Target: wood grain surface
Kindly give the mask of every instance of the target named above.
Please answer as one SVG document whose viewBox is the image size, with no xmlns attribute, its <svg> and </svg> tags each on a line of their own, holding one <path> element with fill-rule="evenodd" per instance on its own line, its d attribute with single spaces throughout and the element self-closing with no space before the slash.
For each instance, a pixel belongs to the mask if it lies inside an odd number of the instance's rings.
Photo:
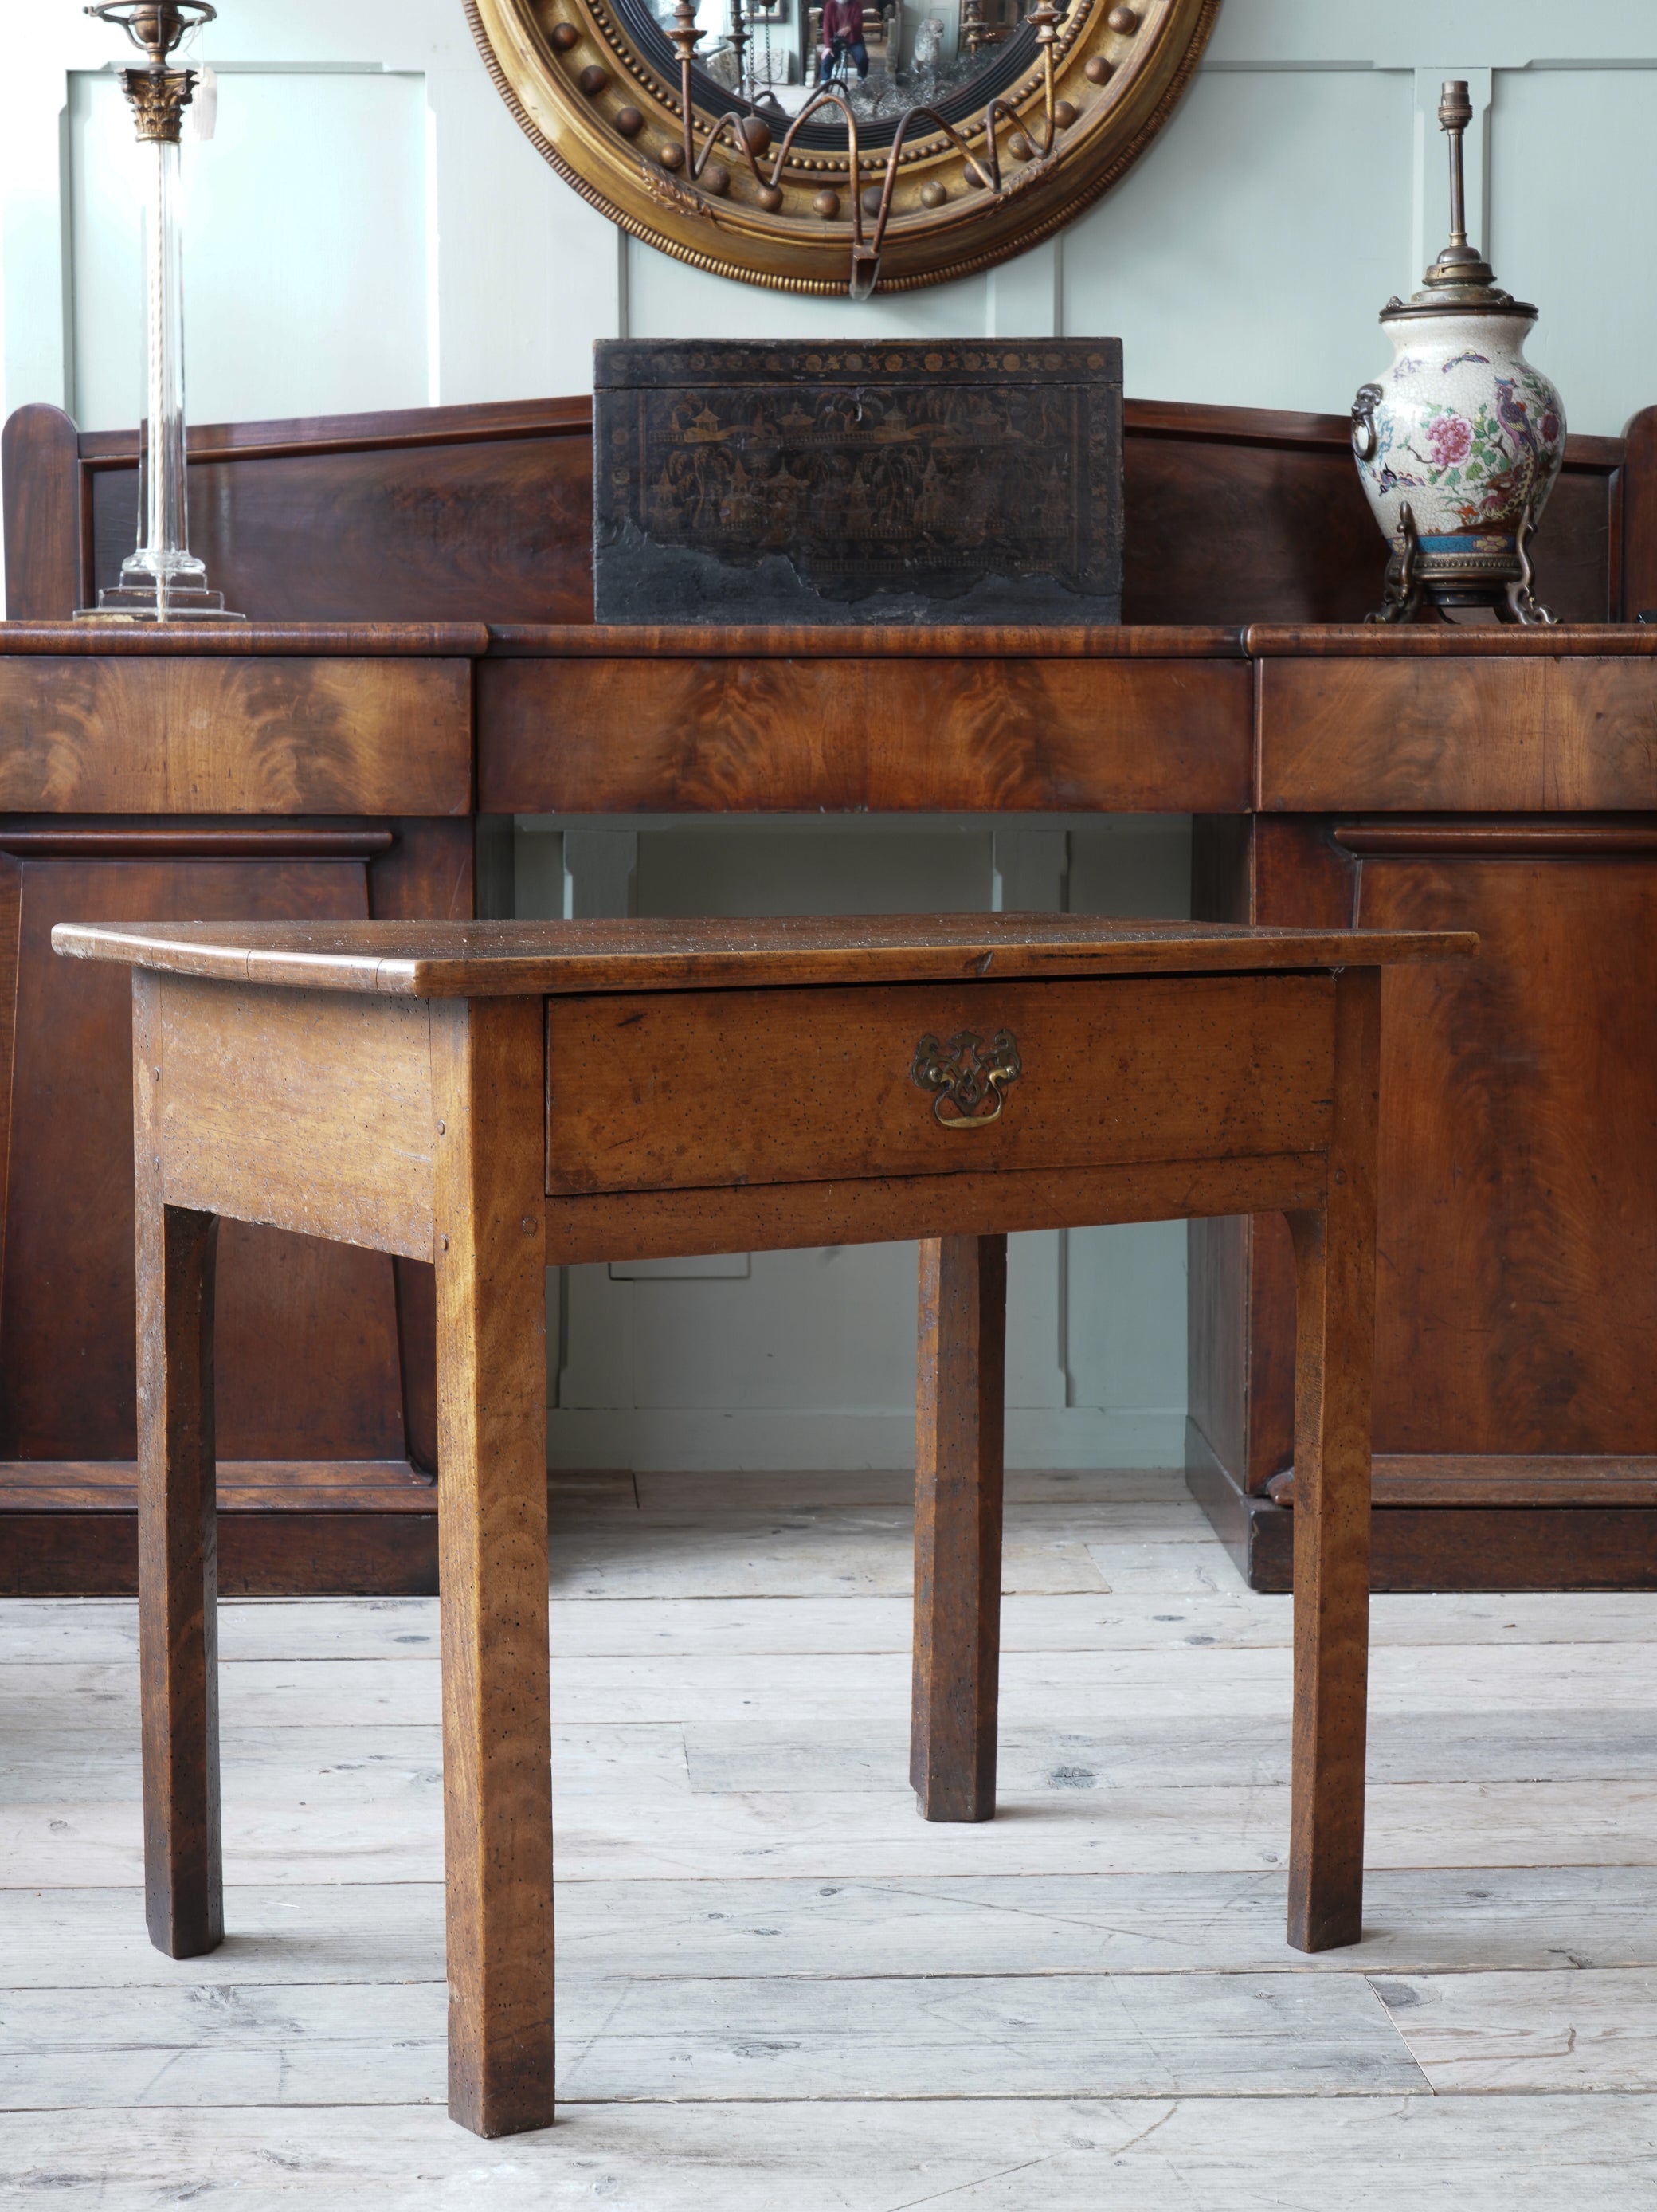
<svg viewBox="0 0 1657 2212">
<path fill-rule="evenodd" d="M 20 407 L 9 417 L 0 435 L 0 495 L 3 497 L 6 604 L 10 615 L 43 619 L 70 616 L 82 597 L 80 567 L 81 521 L 76 425 L 60 409 L 38 404 Z"/>
<path fill-rule="evenodd" d="M 216 1218 L 165 1205 L 159 1101 L 150 1068 L 159 1047 L 160 987 L 146 976 L 135 990 L 133 1078 L 138 1273 L 139 1569 L 146 1911 L 151 1941 L 171 1957 L 191 1957 L 216 1948 L 223 1936 L 217 1708 L 215 1449 L 213 1375 Z"/>
<path fill-rule="evenodd" d="M 130 1460 L 134 1455 L 131 986 L 115 969 L 71 968 L 51 954 L 51 928 L 64 915 L 309 914 L 318 921 L 367 913 L 369 867 L 359 859 L 155 858 L 140 851 L 133 860 L 76 857 L 14 862 L 19 952 L 0 982 L 15 981 L 16 1029 L 27 1045 L 7 1075 L 11 1168 L 6 1192 L 5 1276 L 0 1316 L 0 1451 L 6 1458 Z M 391 1262 L 376 1255 L 233 1222 L 222 1229 L 219 1261 L 217 1412 L 221 1447 L 236 1459 L 396 1459 L 405 1453 Z M 10 1010 L 0 988 L 0 1019 Z"/>
<path fill-rule="evenodd" d="M 168 1202 L 373 1250 L 428 1260 L 433 1256 L 433 1077 L 428 1010 L 423 1003 L 365 995 L 252 989 L 195 978 L 167 977 L 161 996 L 156 1080 Z"/>
<path fill-rule="evenodd" d="M 592 659 L 623 664 L 665 659 L 699 664 L 736 660 L 1011 661 L 1241 659 L 1244 633 L 1238 626 L 1198 622 L 1091 625 L 883 624 L 839 629 L 786 623 L 645 624 L 583 623 L 549 626 L 494 621 L 487 626 L 489 659 Z"/>
<path fill-rule="evenodd" d="M 871 1175 L 893 1176 L 1314 1152 L 1327 1142 L 1330 1116 L 1319 1080 L 1332 1054 L 1334 984 L 1324 975 L 899 985 L 792 992 L 674 993 L 553 1000 L 548 1006 L 547 1186 L 549 1194 L 792 1182 Z M 1004 1088 L 998 1117 L 981 1128 L 939 1122 L 934 1094 L 916 1085 L 912 1072 L 924 1036 L 947 1053 L 962 1036 L 987 1049 L 1004 1035 L 1014 1040 L 1023 1071 Z"/>
<path fill-rule="evenodd" d="M 470 663 L 463 659 L 297 657 L 157 654 L 129 659 L 94 653 L 0 657 L 0 718 L 8 733 L 0 763 L 0 807 L 27 812 L 185 813 L 465 814 L 470 807 Z"/>
<path fill-rule="evenodd" d="M 197 659 L 459 659 L 475 657 L 488 649 L 490 633 L 483 623 L 404 622 L 247 622 L 225 625 L 195 621 L 169 623 L 108 621 L 14 620 L 0 623 L 0 657 Z"/>
<path fill-rule="evenodd" d="M 386 618 L 462 613 L 506 623 L 581 623 L 591 614 L 591 399 L 574 398 L 191 428 L 191 537 L 237 605 L 279 619 L 339 612 Z M 1133 623 L 1357 622 L 1378 602 L 1385 551 L 1351 468 L 1345 416 L 1132 399 L 1124 407 L 1124 476 L 1130 562 L 1124 611 Z M 32 498 L 11 507 L 7 550 L 32 614 L 63 617 L 114 576 L 129 546 L 136 489 L 136 433 L 82 434 L 58 409 L 19 410 L 9 486 L 27 472 Z M 1539 592 L 1568 623 L 1605 622 L 1657 600 L 1638 579 L 1654 572 L 1646 517 L 1650 431 L 1636 415 L 1625 440 L 1571 436 L 1536 550 Z"/>
<path fill-rule="evenodd" d="M 1650 1508 L 1602 1503 L 1579 1506 L 1557 1492 L 1545 1503 L 1399 1504 L 1382 1499 L 1371 1515 L 1371 1589 L 1389 1593 L 1435 1593 L 1449 1589 L 1489 1595 L 1505 1592 L 1648 1593 L 1657 1589 L 1657 1515 Z M 1265 1496 L 1246 1494 L 1214 1461 L 1193 1458 L 1187 1469 L 1191 1486 L 1253 1590 L 1273 1593 L 1292 1589 L 1294 1514 Z M 1493 1464 L 1491 1489 L 1501 1497 L 1507 1478 Z"/>
<path fill-rule="evenodd" d="M 1377 1454 L 1372 1462 L 1371 1494 L 1375 1506 L 1626 1508 L 1657 1506 L 1657 1457 L 1496 1453 L 1492 1454 Z M 1293 1469 L 1267 1483 L 1266 1493 L 1275 1504 L 1292 1505 L 1296 1492 Z"/>
<path fill-rule="evenodd" d="M 1365 859 L 1361 908 L 1364 921 L 1475 924 L 1486 951 L 1478 961 L 1439 970 L 1425 992 L 1399 976 L 1388 984 L 1380 1239 L 1386 1288 L 1378 1310 L 1376 1444 L 1385 1453 L 1645 1455 L 1657 1433 L 1657 1377 L 1645 1352 L 1657 1315 L 1657 1164 L 1648 1137 L 1657 1114 L 1657 1066 L 1627 1008 L 1647 995 L 1651 935 L 1657 928 L 1657 877 L 1641 859 L 1454 859 L 1429 855 Z"/>
<path fill-rule="evenodd" d="M 277 459 L 307 453 L 392 453 L 413 445 L 422 449 L 513 441 L 522 436 L 568 437 L 591 431 L 591 395 L 579 394 L 497 402 L 191 425 L 187 431 L 187 453 L 192 468 L 258 458 Z M 94 468 L 137 467 L 140 433 L 130 428 L 80 433 L 79 451 L 83 462 Z"/>
<path fill-rule="evenodd" d="M 788 659 L 643 657 L 488 659 L 478 667 L 478 804 L 486 811 L 623 812 L 1097 810 L 1246 811 L 1249 799 L 1252 682 L 1240 659 L 968 658 L 963 655 L 832 659 L 814 644 Z"/>
<path fill-rule="evenodd" d="M 761 1175 L 788 1187 L 824 1182 L 822 1114 L 798 1114 L 799 1072 L 828 1068 L 823 1091 L 855 1133 L 851 1172 L 877 1185 L 892 1235 L 923 1229 L 952 1129 L 944 1125 L 906 1176 L 907 1127 L 890 1103 L 913 1054 L 938 1054 L 938 1032 L 973 1021 L 1010 1060 L 1016 1021 L 1031 1061 L 1010 1075 L 1055 1073 L 1023 1129 L 1000 1101 L 984 1126 L 1005 1133 L 976 1177 L 992 1208 L 984 1231 L 926 1242 L 922 1264 L 911 1775 L 926 1818 L 972 1824 L 994 1811 L 1006 1231 L 1023 1169 L 1069 1217 L 1101 1159 L 1119 1168 L 1130 1206 L 1176 1168 L 1199 1204 L 1290 1203 L 1299 1265 L 1297 1608 L 1289 1931 L 1305 1950 L 1356 1942 L 1360 1929 L 1375 1073 L 1381 968 L 1352 932 L 1320 940 L 1329 972 L 1308 972 L 1306 942 L 1181 924 L 1132 933 L 1132 957 L 1162 951 L 1167 973 L 1002 982 L 954 948 L 955 983 L 804 988 L 794 975 L 803 945 L 859 975 L 870 945 L 924 966 L 948 931 L 926 922 L 748 931 L 743 956 L 770 991 L 545 997 L 532 978 L 568 932 L 448 930 L 449 978 L 470 964 L 519 991 L 434 999 L 382 994 L 385 929 L 282 932 L 278 957 L 358 988 L 300 991 L 249 975 L 263 932 L 242 945 L 240 976 L 136 969 L 139 1147 L 150 1146 L 151 1216 L 211 1237 L 219 1211 L 246 1211 L 344 1238 L 432 1250 L 435 1268 L 450 2113 L 485 2136 L 544 2127 L 553 2117 L 551 1832 L 547 1684 L 544 1281 L 559 1175 L 598 1157 L 592 1182 L 614 1184 L 619 1249 L 639 1240 L 629 1215 L 664 1179 L 747 1205 Z M 191 1282 L 142 1244 L 145 1300 L 167 1289 L 167 1345 L 191 1316 Z M 197 1333 L 179 1364 L 182 1422 L 211 1389 L 211 1342 Z M 684 1100 L 731 1098 L 705 1140 Z M 173 1516 L 195 1496 L 168 1458 L 163 1494 Z M 146 1675 L 148 1726 L 171 1729 L 165 1693 Z M 68 930 L 60 942 L 106 949 L 114 933 Z M 185 1768 L 211 1767 L 194 1753 L 193 1707 L 183 1729 Z M 1214 974 L 1215 946 L 1257 963 Z M 1028 918 L 1002 941 L 1030 956 Z M 154 1409 L 143 1425 L 146 1467 L 157 1451 Z"/>
<path fill-rule="evenodd" d="M 437 1135 L 433 1165 L 435 1214 L 446 1877 L 447 1888 L 449 2107 L 452 2118 L 485 2136 L 550 2124 L 554 2116 L 552 1852 L 549 1699 L 543 1016 L 536 1000 L 443 1006 L 433 1016 L 431 1052 Z"/>
<path fill-rule="evenodd" d="M 1297 1272 L 1296 1461 L 1300 1492 L 1295 1522 L 1295 1710 L 1289 1942 L 1308 1952 L 1358 1942 L 1362 1930 L 1369 1570 L 1370 1425 L 1376 1255 L 1376 1152 L 1381 1073 L 1381 977 L 1378 969 L 1350 969 L 1336 980 L 1334 1127 L 1328 1151 L 1329 1189 L 1321 1213 L 1291 1215 Z"/>
<path fill-rule="evenodd" d="M 1126 923 L 1091 917 L 1035 915 L 832 918 L 787 917 L 737 921 L 663 920 L 442 923 L 79 925 L 60 922 L 52 932 L 53 949 L 64 956 L 259 984 L 437 997 L 899 981 L 1033 975 L 1262 972 L 1469 957 L 1478 949 L 1472 933 L 1256 929 L 1230 923 Z"/>
<path fill-rule="evenodd" d="M 909 1776 L 923 1819 L 976 1822 L 993 1818 L 996 1801 L 1002 1553 L 1006 1239 L 998 1235 L 922 1240 L 919 1255 L 918 1430 L 914 1504 L 914 1579 Z"/>
<path fill-rule="evenodd" d="M 725 1189 L 689 1189 L 547 1199 L 548 1264 L 774 1249 L 1126 1222 L 1258 1212 L 1315 1202 L 1326 1178 L 1320 1153 L 1204 1162 L 1177 1161 L 1065 1171 L 996 1170 L 898 1178 L 881 1176 Z"/>
<path fill-rule="evenodd" d="M 1377 1589 L 1650 1588 L 1657 1573 L 1657 1514 L 1642 1503 L 1657 1416 L 1642 1349 L 1654 1318 L 1643 1289 L 1655 1263 L 1644 1132 L 1657 1111 L 1647 1054 L 1621 1007 L 1650 993 L 1652 814 L 1629 805 L 1618 811 L 1259 817 L 1240 836 L 1229 823 L 1199 825 L 1197 910 L 1279 923 L 1478 926 L 1482 956 L 1423 991 L 1401 972 L 1387 980 L 1379 1201 L 1374 1573 Z M 1293 1449 L 1288 1311 L 1292 1284 L 1277 1223 L 1257 1218 L 1245 1229 L 1223 1221 L 1193 1232 L 1192 1476 L 1264 1589 L 1288 1587 L 1293 1532 L 1287 1516 L 1244 1504 L 1242 1488 L 1285 1499 Z M 1417 663 L 1460 674 L 1491 663 Z M 1620 1458 L 1630 1473 L 1612 1482 L 1607 1462 Z"/>
<path fill-rule="evenodd" d="M 1638 816 L 1612 815 L 1596 817 L 1538 820 L 1519 818 L 1337 823 L 1328 831 L 1329 839 L 1342 852 L 1366 857 L 1454 855 L 1469 860 L 1618 858 L 1642 859 L 1657 856 L 1657 824 Z M 1347 871 L 1348 890 L 1357 889 Z"/>
<path fill-rule="evenodd" d="M 1625 426 L 1621 523 L 1622 612 L 1632 621 L 1642 612 L 1657 607 L 1657 407 L 1648 406 L 1636 412 Z"/>
<path fill-rule="evenodd" d="M 340 860 L 373 862 L 390 855 L 398 841 L 391 828 L 323 828 L 262 822 L 256 826 L 153 824 L 141 822 L 110 826 L 98 822 L 28 818 L 0 825 L 0 851 L 16 860 Z"/>
<path fill-rule="evenodd" d="M 1515 811 L 1657 806 L 1657 741 L 1651 719 L 1652 677 L 1644 655 L 1551 654 L 1266 659 L 1259 665 L 1259 804 L 1266 811 L 1314 812 L 1341 808 Z"/>
<path fill-rule="evenodd" d="M 1125 407 L 1125 468 L 1129 552 L 1123 611 L 1128 622 L 1210 621 L 1321 627 L 1357 623 L 1379 603 L 1386 551 L 1351 465 L 1350 421 L 1338 416 L 1129 399 Z M 1537 549 L 1539 593 L 1569 623 L 1615 621 L 1623 614 L 1618 527 L 1624 494 L 1622 440 L 1571 437 Z"/>
<path fill-rule="evenodd" d="M 591 614 L 591 402 L 582 397 L 192 428 L 189 433 L 191 539 L 232 605 L 271 620 L 448 618 L 580 621 Z M 85 592 L 114 580 L 129 542 L 136 495 L 137 439 L 131 431 L 82 435 Z"/>
<path fill-rule="evenodd" d="M 1585 657 L 1647 659 L 1657 653 L 1657 629 L 1632 621 L 1573 621 L 1550 625 L 1520 626 L 1504 623 L 1412 623 L 1401 625 L 1340 623 L 1301 624 L 1253 621 L 1239 632 L 1244 653 L 1255 660 L 1305 659 L 1436 661 L 1440 660 L 1539 659 L 1564 663 Z"/>
<path fill-rule="evenodd" d="M 404 1461 L 339 1461 L 217 1462 L 217 1583 L 221 1595 L 270 1597 L 299 1588 L 330 1596 L 434 1594 L 437 1587 L 436 1486 Z M 138 1591 L 138 1475 L 133 1462 L 0 1462 L 0 1572 L 4 1595 L 39 1601 L 76 1594 L 89 1599 L 129 1597 Z"/>
<path fill-rule="evenodd" d="M 465 917 L 472 909 L 472 822 L 466 817 L 343 822 L 310 818 L 69 815 L 0 817 L 0 1147 L 10 1155 L 3 1226 L 9 1261 L 0 1310 L 0 1448 L 41 1464 L 128 1461 L 134 1450 L 130 1158 L 130 994 L 114 971 L 70 970 L 51 956 L 50 927 L 62 915 L 191 915 Z M 232 1222 L 220 1237 L 217 1407 L 222 1443 L 237 1456 L 325 1468 L 337 1462 L 401 1465 L 402 1527 L 380 1506 L 323 1517 L 304 1476 L 271 1478 L 268 1524 L 242 1514 L 221 1548 L 222 1587 L 269 1594 L 297 1588 L 361 1592 L 434 1588 L 437 1565 L 431 1504 L 404 1455 L 428 1472 L 435 1464 L 431 1266 Z M 137 1534 L 131 1511 L 99 1519 L 72 1480 L 56 1500 L 10 1521 L 0 1555 L 0 1588 L 13 1590 L 129 1591 L 136 1587 Z M 21 1019 L 24 1052 L 14 1061 L 10 1044 Z"/>
</svg>

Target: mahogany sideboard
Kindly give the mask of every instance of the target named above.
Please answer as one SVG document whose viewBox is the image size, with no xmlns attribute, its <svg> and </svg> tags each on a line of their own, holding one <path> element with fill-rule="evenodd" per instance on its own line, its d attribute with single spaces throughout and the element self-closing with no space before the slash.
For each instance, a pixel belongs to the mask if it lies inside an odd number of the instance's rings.
<svg viewBox="0 0 1657 2212">
<path fill-rule="evenodd" d="M 0 1326 L 0 1484 L 35 1517 L 0 1516 L 0 1588 L 130 1588 L 120 1534 L 88 1538 L 85 1486 L 130 1480 L 130 1194 L 124 1181 L 124 1031 L 41 979 L 50 920 L 469 912 L 474 826 L 514 812 L 1150 811 L 1193 815 L 1197 917 L 1299 926 L 1474 928 L 1486 949 L 1476 963 L 1389 977 L 1375 1413 L 1375 1583 L 1382 1589 L 1657 1586 L 1657 1067 L 1642 1016 L 1657 994 L 1657 638 L 1631 618 L 1657 603 L 1657 409 L 1636 416 L 1623 440 L 1575 439 L 1539 543 L 1539 590 L 1564 619 L 1558 630 L 1364 629 L 1383 557 L 1348 455 L 1344 419 L 1129 403 L 1125 427 L 1129 563 L 1123 629 L 1090 631 L 601 629 L 591 621 L 589 413 L 584 399 L 192 431 L 192 538 L 232 599 L 262 618 L 240 637 L 125 640 L 52 627 L 112 575 L 131 534 L 133 439 L 82 435 L 56 410 L 23 409 L 4 434 L 9 625 L 0 635 L 1 849 L 16 876 L 17 988 L 0 1010 L 0 1049 L 14 1060 Z M 431 1588 L 436 1555 L 428 1492 L 409 1494 L 430 1462 L 429 1288 L 409 1262 L 329 1309 L 296 1273 L 325 1264 L 294 1238 L 285 1266 L 249 1264 L 268 1304 L 243 1325 L 228 1253 L 222 1391 L 229 1491 L 255 1510 L 226 1516 L 227 1588 Z M 1257 1588 L 1288 1587 L 1293 1508 L 1289 1248 L 1266 1217 L 1193 1227 L 1189 1478 Z M 462 666 L 441 804 L 390 716 L 358 784 L 297 672 L 340 656 L 379 667 Z M 63 1216 L 53 1143 L 106 1150 L 110 1203 L 96 1227 Z M 313 1304 L 340 1382 L 300 1420 L 286 1384 Z M 369 1542 L 315 1506 L 377 1486 Z M 244 672 L 209 705 L 192 690 L 207 666 Z M 117 841 L 12 851 L 6 834 Z M 270 836 L 264 876 L 230 834 Z M 338 854 L 301 842 L 327 833 L 359 840 Z M 29 1394 L 62 1415 L 22 1425 Z M 197 843 L 132 848 L 140 831 Z"/>
<path fill-rule="evenodd" d="M 240 628 L 173 640 L 155 632 L 9 623 L 0 629 L 0 1592 L 105 1593 L 131 1589 L 136 1573 L 136 1394 L 130 1088 L 118 1064 L 130 1048 L 127 992 L 70 986 L 49 948 L 53 923 L 95 915 L 343 919 L 470 916 L 473 905 L 471 669 L 486 638 L 477 625 Z M 430 1587 L 434 1566 L 433 1297 L 429 1269 L 268 1230 L 228 1232 L 219 1304 L 224 1573 L 228 1588 L 331 1591 Z"/>
</svg>

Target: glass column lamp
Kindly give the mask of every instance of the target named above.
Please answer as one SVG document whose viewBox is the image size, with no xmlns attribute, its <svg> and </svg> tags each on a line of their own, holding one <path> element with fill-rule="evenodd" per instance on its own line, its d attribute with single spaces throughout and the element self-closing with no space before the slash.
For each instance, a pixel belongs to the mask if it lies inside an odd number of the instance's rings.
<svg viewBox="0 0 1657 2212">
<path fill-rule="evenodd" d="M 187 526 L 182 266 L 179 232 L 179 163 L 183 116 L 197 82 L 195 71 L 168 67 L 169 58 L 188 33 L 216 15 L 208 0 L 105 0 L 85 12 L 122 27 L 146 57 L 145 65 L 122 70 L 123 88 L 133 112 L 144 171 L 145 410 L 140 435 L 138 545 L 123 563 L 120 584 L 100 591 L 97 613 L 165 622 L 185 618 L 242 619 L 225 610 L 222 593 L 209 589 L 204 564 L 188 550 Z"/>
</svg>

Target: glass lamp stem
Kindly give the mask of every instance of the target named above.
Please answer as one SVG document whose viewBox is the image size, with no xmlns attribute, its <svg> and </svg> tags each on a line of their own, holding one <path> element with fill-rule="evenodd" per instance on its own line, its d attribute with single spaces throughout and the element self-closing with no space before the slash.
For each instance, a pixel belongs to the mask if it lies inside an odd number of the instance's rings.
<svg viewBox="0 0 1657 2212">
<path fill-rule="evenodd" d="M 145 313 L 144 416 L 139 432 L 137 545 L 123 564 L 119 585 L 100 589 L 97 614 L 131 620 L 173 620 L 185 616 L 240 620 L 224 609 L 222 593 L 207 589 L 204 564 L 188 551 L 180 197 L 181 125 L 197 81 L 194 71 L 168 66 L 173 53 L 191 30 L 215 18 L 209 0 L 96 0 L 85 12 L 120 25 L 146 56 L 147 67 L 124 70 L 120 81 L 136 124 L 142 166 Z"/>
<path fill-rule="evenodd" d="M 149 167 L 145 216 L 146 310 L 146 421 L 142 458 L 141 521 L 143 532 L 140 551 L 147 572 L 160 577 L 200 565 L 189 561 L 185 491 L 185 482 L 182 263 L 179 236 L 179 147 L 175 141 L 154 141 L 143 149 Z"/>
</svg>

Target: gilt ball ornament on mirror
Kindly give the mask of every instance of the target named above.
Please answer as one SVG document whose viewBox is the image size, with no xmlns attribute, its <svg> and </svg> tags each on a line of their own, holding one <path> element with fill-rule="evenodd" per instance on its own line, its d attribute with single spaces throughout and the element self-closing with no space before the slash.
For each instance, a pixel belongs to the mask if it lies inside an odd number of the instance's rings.
<svg viewBox="0 0 1657 2212">
<path fill-rule="evenodd" d="M 585 198 L 634 236 L 700 268 L 774 289 L 854 299 L 946 281 L 993 264 L 1054 234 L 1126 173 L 1170 114 L 1207 40 L 1221 0 L 1145 0 L 1135 8 L 1098 0 L 462 0 L 485 64 L 507 107 L 543 156 Z"/>
</svg>

